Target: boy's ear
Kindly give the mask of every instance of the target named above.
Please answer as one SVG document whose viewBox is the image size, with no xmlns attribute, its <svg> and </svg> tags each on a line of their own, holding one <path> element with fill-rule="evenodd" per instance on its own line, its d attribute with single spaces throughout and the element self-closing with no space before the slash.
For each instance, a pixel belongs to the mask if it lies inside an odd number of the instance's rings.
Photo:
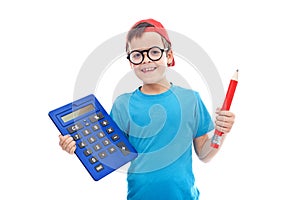
<svg viewBox="0 0 300 200">
<path fill-rule="evenodd" d="M 173 52 L 171 48 L 167 53 L 167 63 L 170 64 L 172 63 L 173 59 Z"/>
</svg>

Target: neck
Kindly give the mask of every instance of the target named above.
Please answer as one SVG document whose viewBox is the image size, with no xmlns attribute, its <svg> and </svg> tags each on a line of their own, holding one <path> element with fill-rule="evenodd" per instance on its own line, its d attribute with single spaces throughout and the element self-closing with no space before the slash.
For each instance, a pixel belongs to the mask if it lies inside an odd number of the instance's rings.
<svg viewBox="0 0 300 200">
<path fill-rule="evenodd" d="M 141 87 L 141 92 L 143 92 L 145 94 L 158 94 L 168 91 L 171 86 L 170 82 L 166 81 L 165 81 L 161 83 L 145 84 Z"/>
</svg>

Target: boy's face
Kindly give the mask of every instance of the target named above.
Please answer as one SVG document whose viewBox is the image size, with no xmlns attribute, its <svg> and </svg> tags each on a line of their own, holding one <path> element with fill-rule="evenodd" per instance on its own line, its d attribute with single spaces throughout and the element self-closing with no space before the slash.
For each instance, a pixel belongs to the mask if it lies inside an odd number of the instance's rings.
<svg viewBox="0 0 300 200">
<path fill-rule="evenodd" d="M 164 51 L 162 57 L 158 60 L 157 61 L 153 61 L 148 57 L 146 52 L 143 52 L 144 58 L 144 59 L 141 63 L 137 65 L 130 63 L 131 66 L 134 70 L 137 77 L 142 80 L 144 84 L 148 84 L 161 83 L 166 80 L 166 74 L 167 64 L 172 62 L 173 56 L 172 50 L 168 51 Z M 162 38 L 158 33 L 152 32 L 144 32 L 141 37 L 137 38 L 136 37 L 132 39 L 132 40 L 129 44 L 129 52 L 136 50 L 140 51 L 147 50 L 155 46 L 160 48 L 161 49 L 165 49 L 164 45 L 163 44 Z"/>
</svg>

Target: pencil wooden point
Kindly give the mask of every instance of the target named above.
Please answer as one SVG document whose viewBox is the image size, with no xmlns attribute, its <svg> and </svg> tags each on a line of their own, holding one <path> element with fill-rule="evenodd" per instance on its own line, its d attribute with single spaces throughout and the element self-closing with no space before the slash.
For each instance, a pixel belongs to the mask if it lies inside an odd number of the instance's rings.
<svg viewBox="0 0 300 200">
<path fill-rule="evenodd" d="M 240 70 L 237 69 L 232 78 L 232 80 L 238 81 L 238 71 Z"/>
</svg>

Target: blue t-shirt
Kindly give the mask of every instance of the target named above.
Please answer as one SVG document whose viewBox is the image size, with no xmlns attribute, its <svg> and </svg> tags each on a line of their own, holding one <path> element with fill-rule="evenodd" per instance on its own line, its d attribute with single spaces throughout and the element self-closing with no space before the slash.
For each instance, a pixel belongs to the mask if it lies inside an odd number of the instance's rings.
<svg viewBox="0 0 300 200">
<path fill-rule="evenodd" d="M 148 95 L 143 93 L 138 89 L 131 93 L 127 93 L 118 97 L 115 101 L 111 111 L 111 116 L 128 137 L 131 144 L 135 147 L 139 154 L 137 158 L 131 162 L 128 172 L 128 190 L 127 199 L 130 200 L 154 200 L 162 199 L 167 200 L 172 199 L 179 199 L 186 200 L 199 198 L 199 192 L 194 183 L 194 176 L 192 170 L 192 143 L 194 138 L 205 134 L 214 128 L 213 123 L 209 114 L 198 93 L 192 90 L 186 89 L 172 85 L 168 91 L 157 95 Z"/>
</svg>

